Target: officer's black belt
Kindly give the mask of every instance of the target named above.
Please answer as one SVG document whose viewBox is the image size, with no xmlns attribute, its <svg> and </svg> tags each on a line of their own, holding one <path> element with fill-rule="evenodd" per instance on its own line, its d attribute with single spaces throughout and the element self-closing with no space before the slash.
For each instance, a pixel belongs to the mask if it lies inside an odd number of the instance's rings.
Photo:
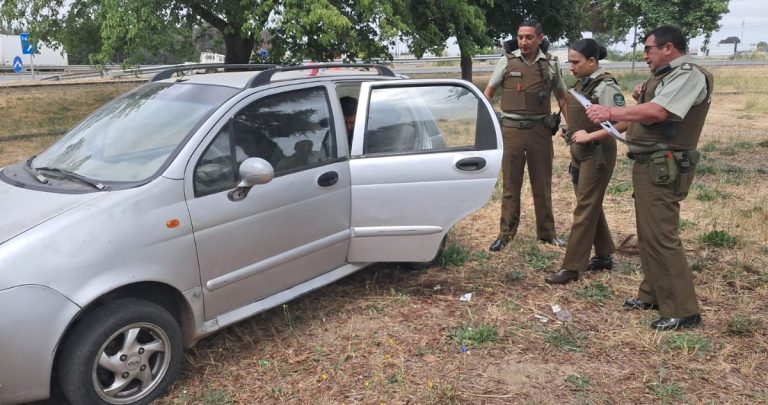
<svg viewBox="0 0 768 405">
<path fill-rule="evenodd" d="M 544 119 L 545 118 L 541 118 L 532 120 L 525 120 L 515 119 L 507 117 L 502 117 L 501 123 L 503 127 L 507 127 L 521 129 L 530 129 L 538 125 L 543 125 Z"/>
</svg>

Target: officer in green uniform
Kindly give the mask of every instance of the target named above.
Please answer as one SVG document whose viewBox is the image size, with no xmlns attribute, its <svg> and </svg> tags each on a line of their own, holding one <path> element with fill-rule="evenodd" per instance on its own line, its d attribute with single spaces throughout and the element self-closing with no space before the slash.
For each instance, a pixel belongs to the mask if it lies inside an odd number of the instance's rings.
<svg viewBox="0 0 768 405">
<path fill-rule="evenodd" d="M 561 270 L 546 277 L 545 282 L 553 284 L 563 284 L 578 279 L 579 271 L 612 269 L 613 264 L 611 255 L 616 249 L 602 207 L 603 199 L 615 165 L 617 148 L 615 139 L 601 126 L 590 121 L 583 106 L 569 92 L 567 106 L 568 123 L 565 137 L 570 146 L 571 162 L 569 169 L 577 198 L 569 240 Z M 578 80 L 573 89 L 595 104 L 621 107 L 625 105 L 623 94 L 615 79 L 600 67 L 598 61 L 605 58 L 607 51 L 592 38 L 578 40 L 569 50 L 568 57 L 571 71 Z M 620 131 L 626 130 L 626 123 L 618 123 L 614 126 Z M 595 256 L 589 259 L 589 255 L 594 244 Z"/>
<path fill-rule="evenodd" d="M 588 117 L 594 122 L 617 120 L 631 122 L 626 137 L 629 150 L 628 156 L 634 159 L 633 180 L 637 227 L 638 245 L 644 277 L 637 296 L 626 300 L 624 306 L 630 309 L 659 309 L 661 317 L 650 324 L 653 329 L 666 330 L 694 327 L 702 323 L 692 277 L 678 232 L 680 202 L 686 197 L 694 176 L 699 153 L 696 149 L 711 100 L 713 81 L 712 74 L 694 63 L 686 56 L 686 41 L 679 27 L 663 26 L 651 32 L 644 40 L 645 59 L 653 75 L 632 94 L 640 104 L 630 107 L 610 107 L 595 105 L 587 110 Z"/>
<path fill-rule="evenodd" d="M 514 238 L 519 224 L 521 192 L 525 165 L 527 160 L 536 217 L 537 236 L 543 242 L 564 246 L 565 242 L 557 238 L 552 210 L 551 193 L 552 170 L 554 150 L 551 138 L 554 130 L 551 117 L 550 94 L 555 94 L 561 106 L 565 104 L 567 90 L 556 60 L 539 48 L 544 39 L 541 23 L 530 18 L 519 25 L 517 33 L 518 49 L 506 53 L 498 62 L 484 93 L 491 102 L 497 89 L 502 86 L 501 108 L 503 112 L 501 121 L 504 146 L 502 167 L 503 179 L 502 209 L 499 234 L 488 250 L 499 251 Z"/>
</svg>

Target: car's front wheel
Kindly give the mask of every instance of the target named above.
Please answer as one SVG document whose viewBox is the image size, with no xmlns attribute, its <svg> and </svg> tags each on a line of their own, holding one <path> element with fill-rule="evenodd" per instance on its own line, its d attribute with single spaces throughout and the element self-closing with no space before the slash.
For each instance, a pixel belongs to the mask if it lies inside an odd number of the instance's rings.
<svg viewBox="0 0 768 405">
<path fill-rule="evenodd" d="M 120 299 L 100 307 L 80 321 L 64 343 L 58 365 L 59 379 L 63 393 L 72 404 L 147 404 L 165 392 L 178 374 L 183 347 L 180 329 L 172 315 L 162 307 L 151 302 L 135 299 Z"/>
</svg>

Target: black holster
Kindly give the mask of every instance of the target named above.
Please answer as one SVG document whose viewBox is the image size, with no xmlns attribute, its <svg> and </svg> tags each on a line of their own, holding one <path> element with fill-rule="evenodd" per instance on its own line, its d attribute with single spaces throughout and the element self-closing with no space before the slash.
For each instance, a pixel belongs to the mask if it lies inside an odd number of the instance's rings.
<svg viewBox="0 0 768 405">
<path fill-rule="evenodd" d="M 592 142 L 593 154 L 593 158 L 595 162 L 596 168 L 601 169 L 606 167 L 606 163 L 602 145 L 599 141 L 594 141 L 596 142 Z"/>
</svg>

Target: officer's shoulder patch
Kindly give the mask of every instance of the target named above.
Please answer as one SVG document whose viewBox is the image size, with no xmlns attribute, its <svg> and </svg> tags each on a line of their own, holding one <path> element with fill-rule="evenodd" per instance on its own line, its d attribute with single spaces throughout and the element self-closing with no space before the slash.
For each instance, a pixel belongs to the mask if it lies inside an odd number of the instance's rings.
<svg viewBox="0 0 768 405">
<path fill-rule="evenodd" d="M 693 66 L 689 63 L 682 63 L 680 67 L 681 70 L 692 70 L 693 68 Z"/>
<path fill-rule="evenodd" d="M 625 99 L 622 93 L 615 93 L 613 97 L 613 101 L 616 106 L 624 106 L 625 104 Z"/>
</svg>

